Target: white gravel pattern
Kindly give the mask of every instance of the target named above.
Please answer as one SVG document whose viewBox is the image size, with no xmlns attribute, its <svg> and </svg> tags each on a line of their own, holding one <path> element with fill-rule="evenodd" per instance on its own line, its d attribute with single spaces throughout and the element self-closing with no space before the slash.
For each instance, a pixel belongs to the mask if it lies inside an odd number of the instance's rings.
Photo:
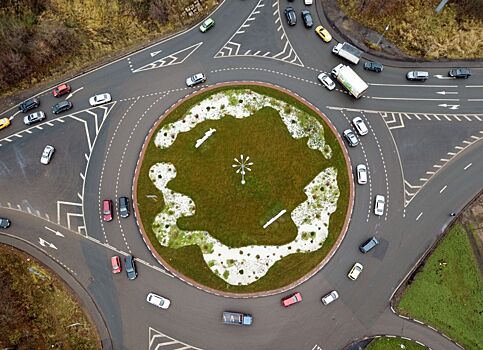
<svg viewBox="0 0 483 350">
<path fill-rule="evenodd" d="M 172 163 L 158 163 L 151 167 L 149 176 L 155 185 L 163 194 L 165 206 L 155 219 L 153 229 L 159 242 L 164 246 L 174 248 L 195 244 L 200 247 L 205 261 L 212 271 L 228 283 L 234 285 L 247 285 L 264 276 L 273 264 L 287 255 L 299 252 L 311 252 L 320 248 L 327 237 L 330 215 L 335 211 L 339 194 L 336 169 L 329 167 L 320 172 L 304 189 L 308 199 L 300 204 L 290 213 L 291 217 L 298 229 L 296 237 L 292 242 L 281 246 L 254 245 L 237 248 L 228 247 L 213 237 L 206 231 L 183 231 L 176 226 L 177 218 L 194 215 L 196 208 L 194 201 L 187 196 L 173 191 L 167 188 L 167 183 L 176 177 L 176 169 Z M 310 148 L 319 150 L 326 158 L 331 158 L 331 148 L 324 142 L 322 125 L 313 117 L 279 100 L 248 90 L 236 90 L 212 95 L 191 108 L 182 119 L 163 127 L 156 136 L 155 143 L 159 148 L 166 148 L 172 145 L 179 132 L 187 132 L 204 120 L 218 120 L 224 117 L 234 116 L 238 118 L 245 118 L 264 106 L 270 106 L 278 111 L 293 138 L 309 137 L 307 144 Z"/>
</svg>

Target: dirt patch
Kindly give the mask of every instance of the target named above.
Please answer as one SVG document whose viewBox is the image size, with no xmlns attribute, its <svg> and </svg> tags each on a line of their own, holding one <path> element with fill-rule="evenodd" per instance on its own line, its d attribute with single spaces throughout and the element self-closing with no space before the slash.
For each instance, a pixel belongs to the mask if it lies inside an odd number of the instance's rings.
<svg viewBox="0 0 483 350">
<path fill-rule="evenodd" d="M 474 201 L 465 211 L 461 213 L 460 219 L 470 239 L 471 244 L 473 249 L 481 272 L 483 273 L 483 193 L 480 194 Z"/>
</svg>

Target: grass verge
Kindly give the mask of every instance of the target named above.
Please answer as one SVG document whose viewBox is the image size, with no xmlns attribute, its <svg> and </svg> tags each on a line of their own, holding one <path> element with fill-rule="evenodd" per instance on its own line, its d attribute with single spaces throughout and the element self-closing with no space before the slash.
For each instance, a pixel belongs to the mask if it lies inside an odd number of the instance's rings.
<svg viewBox="0 0 483 350">
<path fill-rule="evenodd" d="M 302 277 L 318 265 L 332 247 L 340 233 L 344 223 L 348 206 L 349 194 L 349 178 L 342 150 L 335 136 L 327 125 L 323 123 L 325 139 L 332 149 L 333 153 L 330 165 L 338 169 L 338 180 L 340 195 L 336 212 L 331 215 L 329 226 L 329 234 L 324 244 L 319 250 L 309 253 L 292 254 L 277 262 L 264 277 L 260 278 L 257 282 L 244 286 L 235 286 L 228 284 L 220 278 L 213 274 L 203 259 L 200 249 L 196 246 L 190 246 L 177 249 L 170 249 L 160 245 L 153 232 L 151 226 L 157 213 L 163 208 L 164 203 L 153 200 L 146 196 L 154 194 L 161 198 L 162 196 L 149 179 L 148 174 L 150 167 L 163 159 L 160 152 L 151 140 L 147 147 L 139 175 L 137 190 L 138 207 L 141 214 L 141 220 L 148 236 L 153 245 L 158 252 L 167 262 L 181 273 L 194 280 L 211 288 L 229 292 L 249 293 L 280 288 Z M 225 90 L 242 89 L 249 88 L 256 92 L 283 100 L 317 118 L 317 114 L 294 98 L 280 91 L 261 86 L 243 86 L 235 87 L 231 86 L 215 89 L 198 95 L 187 101 L 174 110 L 157 129 L 158 130 L 165 124 L 183 117 L 187 110 L 210 95 Z M 268 137 L 268 129 L 265 136 Z"/>
<path fill-rule="evenodd" d="M 95 328 L 78 304 L 72 293 L 54 274 L 25 253 L 6 245 L 0 245 L 0 306 L 2 323 L 0 321 L 0 348 L 14 347 L 20 349 L 100 349 L 101 345 Z"/>
<path fill-rule="evenodd" d="M 381 33 L 403 51 L 409 55 L 423 57 L 429 59 L 447 58 L 458 59 L 479 58 L 483 57 L 483 2 L 470 0 L 449 2 L 439 14 L 435 14 L 435 9 L 440 0 L 351 0 L 338 0 L 341 9 L 348 15 L 365 26 Z M 389 25 L 389 30 L 385 31 L 386 25 Z"/>
<path fill-rule="evenodd" d="M 412 341 L 400 338 L 393 338 L 381 337 L 375 339 L 369 343 L 365 350 L 402 350 L 400 349 L 407 350 L 427 350 L 427 348 Z"/>
<path fill-rule="evenodd" d="M 483 289 L 482 276 L 479 269 L 466 232 L 462 226 L 458 224 L 451 228 L 447 235 L 427 260 L 420 271 L 404 292 L 398 306 L 399 312 L 432 325 L 468 349 L 479 349 L 483 341 L 483 319 L 482 315 L 483 305 Z"/>
</svg>

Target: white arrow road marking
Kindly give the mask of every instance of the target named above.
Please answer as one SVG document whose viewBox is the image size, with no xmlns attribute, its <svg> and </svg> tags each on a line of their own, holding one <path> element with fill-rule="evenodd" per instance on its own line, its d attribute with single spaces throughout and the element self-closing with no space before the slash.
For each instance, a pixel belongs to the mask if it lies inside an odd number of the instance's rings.
<svg viewBox="0 0 483 350">
<path fill-rule="evenodd" d="M 56 234 L 56 236 L 64 237 L 65 236 L 61 233 L 62 232 L 56 231 L 46 226 L 44 226 L 44 228 Z"/>
<path fill-rule="evenodd" d="M 458 94 L 458 92 L 442 91 L 438 91 L 435 93 L 443 95 L 455 94 Z"/>
<path fill-rule="evenodd" d="M 455 79 L 455 77 L 451 77 L 440 75 L 435 75 L 433 76 L 439 79 L 446 79 L 444 80 L 451 79 Z"/>
<path fill-rule="evenodd" d="M 39 243 L 44 247 L 49 246 L 49 247 L 57 250 L 57 247 L 53 244 L 46 241 L 39 237 Z"/>
<path fill-rule="evenodd" d="M 160 53 L 161 52 L 163 51 L 161 50 L 159 51 L 157 51 L 150 53 L 151 57 L 153 57 Z"/>
<path fill-rule="evenodd" d="M 75 90 L 69 94 L 66 98 L 66 100 L 72 97 L 74 94 L 75 93 L 84 89 L 84 87 L 82 87 L 78 88 L 77 90 Z"/>
<path fill-rule="evenodd" d="M 442 107 L 446 107 L 444 108 L 448 107 L 449 109 L 454 110 L 458 109 L 460 105 L 443 104 L 442 104 L 438 104 L 438 106 Z"/>
</svg>

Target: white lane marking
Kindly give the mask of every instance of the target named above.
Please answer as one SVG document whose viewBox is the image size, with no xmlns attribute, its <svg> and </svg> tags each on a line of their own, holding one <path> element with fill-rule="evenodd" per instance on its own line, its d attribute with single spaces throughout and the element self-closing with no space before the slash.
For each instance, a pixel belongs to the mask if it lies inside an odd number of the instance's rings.
<svg viewBox="0 0 483 350">
<path fill-rule="evenodd" d="M 368 83 L 368 85 L 373 86 L 377 86 L 396 87 L 407 87 L 426 88 L 433 88 L 435 87 L 440 88 L 455 88 L 459 87 L 456 85 L 422 85 L 402 84 L 393 84 L 375 83 Z"/>
<path fill-rule="evenodd" d="M 468 102 L 476 102 L 483 101 L 483 99 L 467 99 Z"/>
<path fill-rule="evenodd" d="M 466 170 L 473 165 L 471 164 L 473 163 L 470 163 L 464 167 L 464 170 Z"/>
<path fill-rule="evenodd" d="M 458 92 L 446 91 L 438 91 L 435 93 L 443 95 L 450 94 L 459 94 Z"/>
<path fill-rule="evenodd" d="M 483 88 L 483 85 L 465 85 L 465 88 Z"/>
<path fill-rule="evenodd" d="M 369 98 L 373 99 L 384 100 L 397 100 L 416 101 L 460 101 L 460 99 L 447 99 L 427 98 L 414 98 L 394 97 L 376 97 L 372 96 Z"/>
<path fill-rule="evenodd" d="M 441 75 L 435 75 L 433 76 L 439 79 L 448 80 L 453 80 L 456 78 L 454 77 L 449 77 Z"/>
<path fill-rule="evenodd" d="M 417 216 L 416 221 L 418 221 L 421 216 L 422 216 L 423 212 L 422 212 Z"/>
<path fill-rule="evenodd" d="M 39 237 L 39 241 L 40 245 L 44 247 L 49 246 L 49 247 L 57 250 L 57 248 L 54 244 L 50 243 Z"/>
<path fill-rule="evenodd" d="M 56 236 L 64 237 L 64 235 L 58 231 L 51 229 L 50 227 L 44 226 L 44 228 L 54 233 L 55 233 Z"/>
<path fill-rule="evenodd" d="M 447 185 L 446 185 L 439 191 L 440 195 L 443 191 L 444 193 L 444 191 L 447 187 Z"/>
</svg>

